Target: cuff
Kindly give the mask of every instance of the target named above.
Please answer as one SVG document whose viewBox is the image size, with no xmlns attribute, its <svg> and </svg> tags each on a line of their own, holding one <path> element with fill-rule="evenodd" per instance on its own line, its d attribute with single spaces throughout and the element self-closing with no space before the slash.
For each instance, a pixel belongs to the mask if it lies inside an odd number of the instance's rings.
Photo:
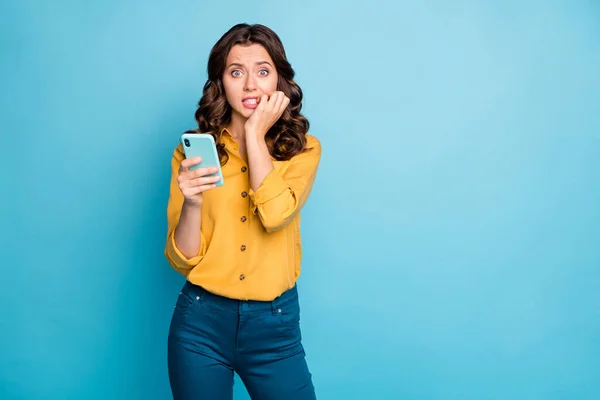
<svg viewBox="0 0 600 400">
<path fill-rule="evenodd" d="M 263 181 L 256 191 L 250 189 L 248 194 L 256 206 L 263 204 L 275 198 L 290 188 L 282 177 L 273 169 L 264 179 Z"/>
<path fill-rule="evenodd" d="M 167 242 L 167 251 L 174 264 L 183 269 L 191 269 L 200 263 L 203 257 L 204 238 L 201 233 L 201 244 L 199 252 L 199 255 L 195 256 L 191 258 L 186 258 L 176 246 L 173 232 L 170 238 Z"/>
</svg>

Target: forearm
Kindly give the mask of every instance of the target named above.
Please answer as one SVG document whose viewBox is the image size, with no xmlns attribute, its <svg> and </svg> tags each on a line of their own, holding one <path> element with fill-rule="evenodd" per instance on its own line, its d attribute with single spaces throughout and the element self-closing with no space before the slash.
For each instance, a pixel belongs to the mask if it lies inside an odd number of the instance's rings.
<svg viewBox="0 0 600 400">
<path fill-rule="evenodd" d="M 181 211 L 179 221 L 174 233 L 174 240 L 177 247 L 185 257 L 190 258 L 197 256 L 200 250 L 201 242 L 201 206 L 192 205 L 184 201 Z"/>
<path fill-rule="evenodd" d="M 253 134 L 246 134 L 246 145 L 248 157 L 250 184 L 252 190 L 257 190 L 266 177 L 274 168 L 273 162 L 272 162 L 268 148 L 264 140 L 264 137 L 258 137 Z"/>
</svg>

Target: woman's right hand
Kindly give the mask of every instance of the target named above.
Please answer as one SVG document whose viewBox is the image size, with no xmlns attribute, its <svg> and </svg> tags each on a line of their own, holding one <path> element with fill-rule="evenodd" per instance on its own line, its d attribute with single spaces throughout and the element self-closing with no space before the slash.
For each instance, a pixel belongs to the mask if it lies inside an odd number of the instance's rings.
<svg viewBox="0 0 600 400">
<path fill-rule="evenodd" d="M 220 179 L 218 176 L 206 176 L 206 175 L 215 173 L 218 171 L 218 167 L 199 168 L 192 170 L 189 169 L 202 161 L 200 157 L 196 157 L 194 158 L 186 159 L 182 160 L 179 170 L 179 174 L 177 179 L 179 188 L 184 196 L 186 204 L 187 203 L 194 206 L 201 206 L 203 201 L 203 192 L 216 187 L 215 183 Z"/>
</svg>

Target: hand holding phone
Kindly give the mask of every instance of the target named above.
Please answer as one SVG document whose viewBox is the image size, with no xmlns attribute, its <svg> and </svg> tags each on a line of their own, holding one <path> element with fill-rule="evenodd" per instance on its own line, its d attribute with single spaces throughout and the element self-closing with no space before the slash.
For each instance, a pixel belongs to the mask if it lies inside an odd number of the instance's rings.
<svg viewBox="0 0 600 400">
<path fill-rule="evenodd" d="M 202 163 L 201 156 L 189 159 L 185 159 L 180 163 L 179 174 L 177 179 L 179 187 L 186 200 L 192 205 L 201 206 L 203 199 L 202 193 L 205 191 L 216 187 L 216 182 L 220 179 L 219 176 L 211 175 L 219 170 L 215 167 L 209 167 L 190 169 Z"/>
<path fill-rule="evenodd" d="M 203 199 L 202 193 L 223 184 L 223 176 L 213 136 L 208 134 L 189 133 L 185 133 L 181 136 L 181 140 L 186 158 L 180 164 L 179 174 L 177 179 L 179 187 L 187 202 L 194 205 L 201 206 Z"/>
</svg>

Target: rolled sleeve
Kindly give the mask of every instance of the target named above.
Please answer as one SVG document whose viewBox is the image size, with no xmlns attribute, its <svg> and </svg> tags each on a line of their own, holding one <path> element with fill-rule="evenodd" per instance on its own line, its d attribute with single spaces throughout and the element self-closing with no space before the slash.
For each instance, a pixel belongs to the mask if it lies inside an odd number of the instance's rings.
<svg viewBox="0 0 600 400">
<path fill-rule="evenodd" d="M 249 195 L 251 199 L 256 205 L 263 204 L 274 199 L 283 194 L 290 189 L 288 183 L 273 169 L 265 178 L 259 187 L 256 191 L 249 189 Z"/>
<path fill-rule="evenodd" d="M 165 250 L 165 254 L 172 267 L 185 275 L 192 269 L 200 263 L 205 253 L 205 238 L 201 232 L 201 246 L 198 255 L 188 259 L 178 248 L 175 242 L 174 229 L 168 238 Z"/>
<path fill-rule="evenodd" d="M 286 226 L 296 215 L 301 209 L 307 200 L 314 184 L 321 155 L 321 147 L 319 141 L 313 137 L 307 144 L 308 150 L 292 159 L 289 166 L 284 170 L 272 170 L 255 191 L 250 188 L 249 195 L 253 205 L 253 213 L 259 215 L 263 225 L 268 232 L 276 231 Z"/>
</svg>

